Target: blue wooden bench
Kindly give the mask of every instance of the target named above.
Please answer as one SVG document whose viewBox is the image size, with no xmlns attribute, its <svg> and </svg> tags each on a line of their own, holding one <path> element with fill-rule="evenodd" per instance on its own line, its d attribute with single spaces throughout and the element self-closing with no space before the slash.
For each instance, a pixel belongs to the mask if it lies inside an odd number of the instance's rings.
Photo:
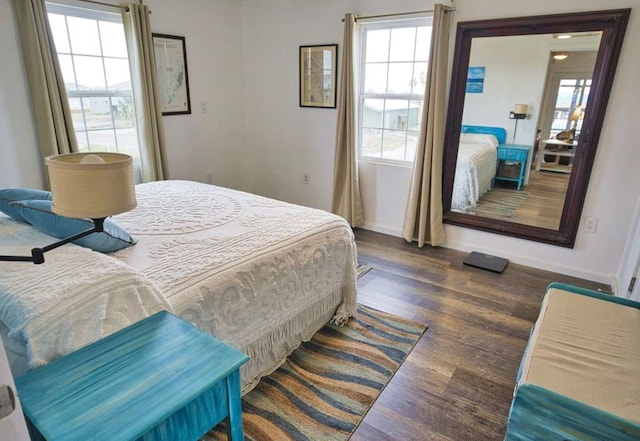
<svg viewBox="0 0 640 441">
<path fill-rule="evenodd" d="M 558 283 L 549 285 L 538 319 L 532 332 L 520 368 L 505 437 L 506 441 L 606 441 L 631 441 L 640 439 L 640 344 L 637 339 L 640 334 L 640 303 L 568 285 Z"/>
</svg>

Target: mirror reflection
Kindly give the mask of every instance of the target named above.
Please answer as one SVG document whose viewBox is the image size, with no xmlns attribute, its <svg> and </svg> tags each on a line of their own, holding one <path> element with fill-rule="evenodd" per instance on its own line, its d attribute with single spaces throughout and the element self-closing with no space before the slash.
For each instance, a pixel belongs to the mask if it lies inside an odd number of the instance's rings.
<svg viewBox="0 0 640 441">
<path fill-rule="evenodd" d="M 570 178 L 576 163 L 582 157 L 575 152 L 579 149 L 582 123 L 589 111 L 588 100 L 595 63 L 601 37 L 601 32 L 578 32 L 574 33 L 483 37 L 472 38 L 462 118 L 462 123 L 451 202 L 451 211 L 476 216 L 555 230 L 559 229 Z"/>
</svg>

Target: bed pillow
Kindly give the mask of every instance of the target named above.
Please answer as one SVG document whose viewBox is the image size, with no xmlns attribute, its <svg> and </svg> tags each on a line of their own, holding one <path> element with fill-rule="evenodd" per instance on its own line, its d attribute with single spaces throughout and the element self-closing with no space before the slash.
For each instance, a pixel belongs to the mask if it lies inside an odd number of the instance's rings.
<svg viewBox="0 0 640 441">
<path fill-rule="evenodd" d="M 490 144 L 496 147 L 500 144 L 497 139 L 494 135 L 488 134 L 466 133 L 461 133 L 460 138 L 460 143 L 486 144 Z"/>
<path fill-rule="evenodd" d="M 8 204 L 26 221 L 42 232 L 56 238 L 63 239 L 89 229 L 94 225 L 90 219 L 78 219 L 61 216 L 51 211 L 51 201 L 41 200 L 23 200 Z M 107 218 L 104 222 L 104 233 L 93 233 L 72 243 L 97 251 L 105 253 L 114 252 L 135 244 L 136 240 L 112 220 Z"/>
<path fill-rule="evenodd" d="M 27 222 L 18 212 L 15 208 L 11 206 L 11 203 L 16 201 L 31 200 L 42 200 L 51 201 L 51 193 L 48 191 L 33 189 L 13 188 L 15 189 L 4 189 L 0 190 L 0 211 L 7 215 L 13 219 L 23 222 Z"/>
</svg>

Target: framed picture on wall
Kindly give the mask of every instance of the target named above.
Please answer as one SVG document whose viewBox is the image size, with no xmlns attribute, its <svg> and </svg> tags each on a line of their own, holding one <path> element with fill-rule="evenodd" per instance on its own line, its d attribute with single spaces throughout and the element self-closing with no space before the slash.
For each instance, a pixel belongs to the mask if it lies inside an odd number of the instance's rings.
<svg viewBox="0 0 640 441">
<path fill-rule="evenodd" d="M 485 67 L 477 67 L 469 66 L 468 71 L 466 87 L 466 93 L 483 93 L 484 82 L 485 76 Z"/>
<path fill-rule="evenodd" d="M 338 44 L 323 45 L 300 46 L 299 52 L 300 86 L 300 107 L 336 108 L 337 72 L 337 58 Z"/>
<path fill-rule="evenodd" d="M 159 92 L 161 96 L 162 115 L 190 114 L 191 110 L 186 55 L 186 50 L 185 37 L 175 36 L 156 33 L 152 34 L 156 64 L 156 69 L 159 86 Z"/>
</svg>

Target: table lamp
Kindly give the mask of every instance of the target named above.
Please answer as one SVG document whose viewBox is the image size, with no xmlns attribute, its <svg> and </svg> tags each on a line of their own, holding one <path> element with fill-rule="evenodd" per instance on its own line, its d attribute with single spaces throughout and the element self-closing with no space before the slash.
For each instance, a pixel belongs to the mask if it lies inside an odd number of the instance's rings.
<svg viewBox="0 0 640 441">
<path fill-rule="evenodd" d="M 44 253 L 94 233 L 103 233 L 104 221 L 106 217 L 128 211 L 137 206 L 135 194 L 132 160 L 131 156 L 118 153 L 98 152 L 100 153 L 74 153 L 47 157 L 44 162 L 48 168 L 52 199 L 52 212 L 65 217 L 92 219 L 93 227 L 47 246 L 31 249 L 31 256 L 0 256 L 1 261 L 25 261 L 37 264 L 44 263 Z"/>
<path fill-rule="evenodd" d="M 573 142 L 574 140 L 578 122 L 583 116 L 584 112 L 584 106 L 580 105 L 579 105 L 575 107 L 569 118 L 570 121 L 572 121 L 572 128 L 570 129 L 571 135 L 570 141 Z"/>
<path fill-rule="evenodd" d="M 515 121 L 514 131 L 512 144 L 515 144 L 517 129 L 518 120 L 527 118 L 528 104 L 515 104 L 514 109 L 509 115 L 509 119 L 514 119 Z"/>
</svg>

